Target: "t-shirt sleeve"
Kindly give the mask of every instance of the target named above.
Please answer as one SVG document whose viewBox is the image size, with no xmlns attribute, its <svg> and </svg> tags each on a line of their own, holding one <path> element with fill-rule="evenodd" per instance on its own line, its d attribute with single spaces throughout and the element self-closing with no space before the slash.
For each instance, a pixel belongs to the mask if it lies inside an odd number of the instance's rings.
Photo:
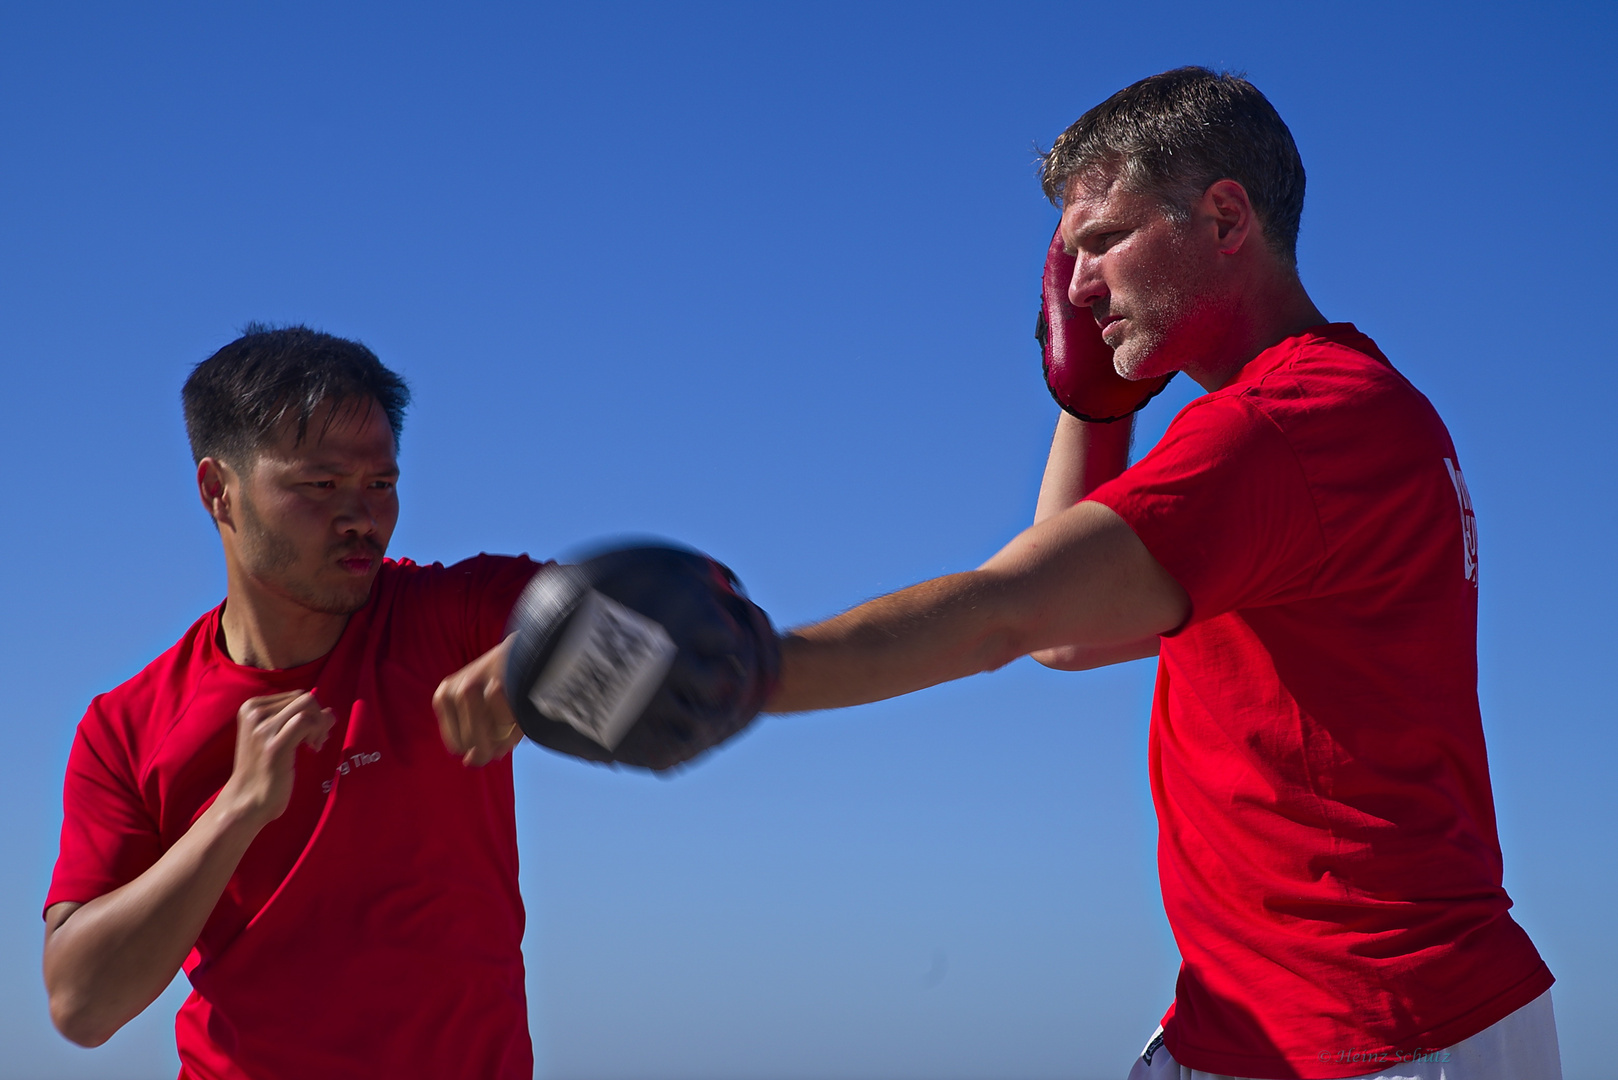
<svg viewBox="0 0 1618 1080">
<path fill-rule="evenodd" d="M 1315 503 L 1302 468 L 1287 438 L 1265 414 L 1237 396 L 1205 398 L 1186 407 L 1154 448 L 1132 467 L 1088 496 L 1119 514 L 1157 560 L 1191 597 L 1191 612 L 1185 626 L 1240 608 L 1265 606 L 1305 595 L 1323 560 L 1325 547 Z"/>
<path fill-rule="evenodd" d="M 64 815 L 58 859 L 54 869 L 45 907 L 64 901 L 87 902 L 137 878 L 157 861 L 164 849 L 157 825 L 141 798 L 99 712 L 99 702 L 92 705 L 77 732 L 70 752 L 64 787 Z"/>
<path fill-rule="evenodd" d="M 524 556 L 500 556 L 481 554 L 448 567 L 451 574 L 459 576 L 463 587 L 462 627 L 466 637 L 468 662 L 497 645 L 505 637 L 508 618 L 524 588 L 543 564 Z"/>
</svg>

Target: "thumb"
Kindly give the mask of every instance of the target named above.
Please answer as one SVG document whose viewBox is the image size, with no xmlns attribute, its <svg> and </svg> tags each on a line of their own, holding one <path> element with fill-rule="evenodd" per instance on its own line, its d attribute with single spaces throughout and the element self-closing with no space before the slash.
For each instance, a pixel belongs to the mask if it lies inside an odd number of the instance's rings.
<svg viewBox="0 0 1618 1080">
<path fill-rule="evenodd" d="M 316 752 L 322 749 L 335 725 L 335 715 L 331 709 L 323 708 L 309 731 L 303 738 L 302 742 Z"/>
<path fill-rule="evenodd" d="M 299 710 L 272 738 L 269 749 L 272 759 L 278 767 L 291 768 L 294 755 L 299 745 L 307 745 L 318 750 L 325 740 L 335 719 L 329 709 L 304 708 Z"/>
</svg>

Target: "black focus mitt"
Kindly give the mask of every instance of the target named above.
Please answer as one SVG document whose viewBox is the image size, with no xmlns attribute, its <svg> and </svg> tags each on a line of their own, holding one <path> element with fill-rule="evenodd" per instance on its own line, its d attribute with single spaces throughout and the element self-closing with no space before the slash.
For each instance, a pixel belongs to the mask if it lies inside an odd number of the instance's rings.
<svg viewBox="0 0 1618 1080">
<path fill-rule="evenodd" d="M 543 746 L 577 757 L 662 771 L 686 762 L 736 734 L 753 720 L 774 688 L 780 668 L 779 642 L 766 614 L 744 596 L 732 571 L 698 552 L 653 545 L 613 550 L 578 564 L 547 567 L 534 577 L 513 610 L 508 630 L 515 635 L 506 670 L 507 697 L 524 734 Z"/>
</svg>

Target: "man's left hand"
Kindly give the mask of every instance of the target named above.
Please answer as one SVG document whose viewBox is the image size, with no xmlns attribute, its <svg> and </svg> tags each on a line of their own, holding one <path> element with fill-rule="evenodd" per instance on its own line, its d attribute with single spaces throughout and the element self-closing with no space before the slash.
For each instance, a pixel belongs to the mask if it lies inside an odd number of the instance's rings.
<svg viewBox="0 0 1618 1080">
<path fill-rule="evenodd" d="M 443 741 L 450 752 L 461 756 L 467 766 L 481 766 L 507 755 L 524 738 L 505 695 L 504 676 L 512 640 L 509 636 L 500 644 L 442 681 L 433 695 L 433 706 L 438 718 Z"/>
</svg>

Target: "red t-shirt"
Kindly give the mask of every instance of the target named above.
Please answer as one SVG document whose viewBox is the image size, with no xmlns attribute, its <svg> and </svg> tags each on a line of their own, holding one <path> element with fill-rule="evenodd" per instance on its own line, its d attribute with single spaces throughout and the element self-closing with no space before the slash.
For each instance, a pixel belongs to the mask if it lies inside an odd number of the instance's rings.
<svg viewBox="0 0 1618 1080">
<path fill-rule="evenodd" d="M 61 848 L 46 903 L 92 900 L 138 877 L 190 828 L 231 775 L 239 707 L 246 699 L 293 689 L 310 690 L 338 719 L 322 751 L 299 748 L 290 807 L 253 840 L 184 965 L 194 989 L 176 1019 L 182 1076 L 202 1080 L 326 1077 L 532 1078 L 521 946 L 523 923 L 510 760 L 468 769 L 443 747 L 429 699 L 439 681 L 500 642 L 510 609 L 537 567 L 531 560 L 483 555 L 449 567 L 385 561 L 365 607 L 351 618 L 328 656 L 291 670 L 263 670 L 237 665 L 224 653 L 217 608 L 133 679 L 92 701 L 69 754 Z"/>
<path fill-rule="evenodd" d="M 1542 993 L 1554 980 L 1526 935 L 1509 916 L 1476 688 L 1476 539 L 1474 519 L 1452 441 L 1431 404 L 1351 324 L 1332 324 L 1287 339 L 1251 360 L 1231 384 L 1188 404 L 1149 455 L 1089 496 L 1117 512 L 1191 597 L 1191 615 L 1179 630 L 1162 638 L 1149 747 L 1150 779 L 1160 826 L 1159 865 L 1165 908 L 1183 958 L 1174 1004 L 1164 1020 L 1166 1045 L 1180 1064 L 1209 1072 L 1258 1077 L 1333 1078 L 1364 1073 L 1354 1050 L 1440 1048 L 1476 1033 Z"/>
</svg>

